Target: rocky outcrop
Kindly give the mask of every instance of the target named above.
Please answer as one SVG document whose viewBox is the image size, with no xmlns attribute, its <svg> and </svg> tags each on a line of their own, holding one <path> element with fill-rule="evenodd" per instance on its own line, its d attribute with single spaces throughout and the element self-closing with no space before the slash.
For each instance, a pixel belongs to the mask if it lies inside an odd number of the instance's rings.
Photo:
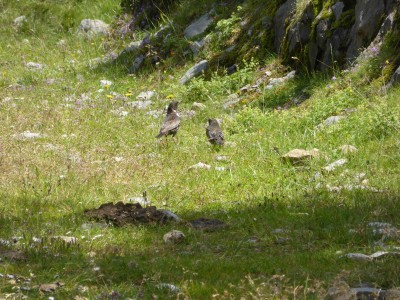
<svg viewBox="0 0 400 300">
<path fill-rule="evenodd" d="M 389 30 L 398 30 L 399 14 L 400 0 L 367 0 L 318 2 L 312 1 L 304 10 L 300 16 L 293 14 L 294 0 L 287 0 L 277 11 L 274 18 L 275 40 L 274 44 L 275 50 L 283 55 L 288 60 L 297 56 L 301 61 L 307 60 L 310 69 L 323 70 L 330 67 L 335 62 L 338 66 L 352 61 L 359 56 L 363 48 L 367 47 L 373 42 L 380 44 Z M 318 10 L 319 6 L 322 7 L 316 16 L 312 15 Z"/>
</svg>

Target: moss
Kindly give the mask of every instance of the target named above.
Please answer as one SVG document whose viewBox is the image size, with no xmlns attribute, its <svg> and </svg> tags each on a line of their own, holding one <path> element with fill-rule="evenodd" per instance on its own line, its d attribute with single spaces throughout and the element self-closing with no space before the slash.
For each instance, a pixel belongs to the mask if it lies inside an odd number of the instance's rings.
<svg viewBox="0 0 400 300">
<path fill-rule="evenodd" d="M 334 30 L 338 28 L 348 28 L 352 26 L 354 24 L 355 20 L 355 9 L 351 9 L 349 10 L 348 10 L 343 13 L 342 14 L 339 19 L 332 24 L 331 29 L 332 30 Z"/>
</svg>

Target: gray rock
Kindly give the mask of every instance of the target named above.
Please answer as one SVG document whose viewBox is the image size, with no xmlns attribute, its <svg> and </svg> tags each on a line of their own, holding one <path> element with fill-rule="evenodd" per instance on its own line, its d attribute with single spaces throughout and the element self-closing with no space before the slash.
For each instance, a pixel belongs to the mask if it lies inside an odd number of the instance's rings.
<svg viewBox="0 0 400 300">
<path fill-rule="evenodd" d="M 190 44 L 190 48 L 193 53 L 194 55 L 195 53 L 195 55 L 199 53 L 201 49 L 205 46 L 206 42 L 205 39 L 201 39 L 203 40 L 195 41 L 194 42 Z"/>
<path fill-rule="evenodd" d="M 197 110 L 204 110 L 206 107 L 207 106 L 202 103 L 194 102 L 192 105 L 191 109 L 196 111 Z"/>
<path fill-rule="evenodd" d="M 140 55 L 135 58 L 133 63 L 129 69 L 129 73 L 132 74 L 137 72 L 142 64 L 146 56 Z"/>
<path fill-rule="evenodd" d="M 110 87 L 113 83 L 112 81 L 108 80 L 100 80 L 100 86 L 103 87 Z"/>
<path fill-rule="evenodd" d="M 302 16 L 300 20 L 293 25 L 289 30 L 288 35 L 289 53 L 293 53 L 296 50 L 300 49 L 305 46 L 308 42 L 310 38 L 311 30 L 311 24 L 313 20 L 313 15 L 311 7 L 311 2 L 304 11 Z"/>
<path fill-rule="evenodd" d="M 330 172 L 334 171 L 338 167 L 342 166 L 347 163 L 348 160 L 346 159 L 341 159 L 337 160 L 333 162 L 327 166 L 322 169 L 326 172 Z"/>
<path fill-rule="evenodd" d="M 325 49 L 326 42 L 327 36 L 327 32 L 330 26 L 330 22 L 329 19 L 324 19 L 320 21 L 319 22 L 316 27 L 316 42 L 319 48 L 324 49 Z"/>
<path fill-rule="evenodd" d="M 201 169 L 210 170 L 211 166 L 201 162 L 198 163 L 189 167 L 188 170 L 196 170 Z"/>
<path fill-rule="evenodd" d="M 13 23 L 15 27 L 19 28 L 23 26 L 23 25 L 27 23 L 27 19 L 26 16 L 22 15 L 23 16 L 20 16 L 14 19 Z"/>
<path fill-rule="evenodd" d="M 200 75 L 208 68 L 208 61 L 206 60 L 202 60 L 187 71 L 180 80 L 181 85 L 182 84 L 185 84 L 191 80 L 191 79 Z"/>
<path fill-rule="evenodd" d="M 177 222 L 181 222 L 182 220 L 181 218 L 174 213 L 168 210 L 166 210 L 160 209 L 159 211 L 163 213 L 167 218 L 173 220 Z"/>
<path fill-rule="evenodd" d="M 184 30 L 184 34 L 185 38 L 189 39 L 205 32 L 206 29 L 210 26 L 213 21 L 213 19 L 211 15 L 214 11 L 210 11 L 199 18 L 192 23 Z"/>
<path fill-rule="evenodd" d="M 90 35 L 88 36 L 95 35 L 108 35 L 110 31 L 110 26 L 104 22 L 100 20 L 94 19 L 83 19 L 80 24 L 78 28 L 78 32 L 80 33 Z"/>
<path fill-rule="evenodd" d="M 268 16 L 264 16 L 263 18 L 262 16 L 261 23 L 262 21 L 262 26 L 267 30 L 271 29 L 273 24 L 273 23 L 270 17 Z"/>
<path fill-rule="evenodd" d="M 368 46 L 364 43 L 370 41 L 376 36 L 378 32 L 380 27 L 380 21 L 381 17 L 384 13 L 385 9 L 385 5 L 384 1 L 380 0 L 358 0 L 355 7 L 355 23 L 351 29 L 350 40 L 351 42 L 347 50 L 346 57 L 349 59 L 354 59 L 359 53 L 361 47 Z"/>
<path fill-rule="evenodd" d="M 215 158 L 216 161 L 224 162 L 228 161 L 228 157 L 224 155 L 216 155 Z"/>
<path fill-rule="evenodd" d="M 32 139 L 40 138 L 46 136 L 40 133 L 38 133 L 27 131 L 25 131 L 21 133 L 13 136 L 14 138 L 23 140 Z"/>
<path fill-rule="evenodd" d="M 317 128 L 328 127 L 336 124 L 345 117 L 343 116 L 333 116 L 329 117 L 325 120 L 321 124 L 317 125 Z"/>
<path fill-rule="evenodd" d="M 150 106 L 152 103 L 152 101 L 150 100 L 145 100 L 143 101 L 134 101 L 127 103 L 128 106 L 134 109 L 138 109 L 143 110 Z"/>
<path fill-rule="evenodd" d="M 396 85 L 400 82 L 400 65 L 393 74 L 388 85 L 388 87 L 392 87 Z"/>
<path fill-rule="evenodd" d="M 296 0 L 287 0 L 284 4 L 279 7 L 275 15 L 274 20 L 274 30 L 275 34 L 274 41 L 274 46 L 276 51 L 279 52 L 282 43 L 286 33 L 286 22 L 294 10 L 296 4 Z"/>
<path fill-rule="evenodd" d="M 136 98 L 136 99 L 141 100 L 148 100 L 152 99 L 155 95 L 156 97 L 156 92 L 154 91 L 143 91 L 145 92 L 141 92 Z"/>
<path fill-rule="evenodd" d="M 134 41 L 130 43 L 124 49 L 121 53 L 120 55 L 123 55 L 134 52 L 140 48 L 142 41 Z"/>
<path fill-rule="evenodd" d="M 285 154 L 281 157 L 283 160 L 288 161 L 293 164 L 299 164 L 303 162 L 319 156 L 319 150 L 315 148 L 311 150 L 298 149 L 294 149 Z"/>
<path fill-rule="evenodd" d="M 239 103 L 241 99 L 240 98 L 237 94 L 230 94 L 226 100 L 227 101 L 223 104 L 223 108 L 226 109 L 232 109 Z"/>
<path fill-rule="evenodd" d="M 155 286 L 159 289 L 166 289 L 170 291 L 171 292 L 176 293 L 180 292 L 180 288 L 172 284 L 166 283 L 160 283 Z"/>
<path fill-rule="evenodd" d="M 344 3 L 342 2 L 336 2 L 331 8 L 333 13 L 335 16 L 335 20 L 338 20 L 340 17 L 343 11 L 344 5 Z"/>
<path fill-rule="evenodd" d="M 164 242 L 167 244 L 176 244 L 182 242 L 185 238 L 185 234 L 184 236 L 183 232 L 176 230 L 172 230 L 164 235 L 163 238 Z"/>
</svg>

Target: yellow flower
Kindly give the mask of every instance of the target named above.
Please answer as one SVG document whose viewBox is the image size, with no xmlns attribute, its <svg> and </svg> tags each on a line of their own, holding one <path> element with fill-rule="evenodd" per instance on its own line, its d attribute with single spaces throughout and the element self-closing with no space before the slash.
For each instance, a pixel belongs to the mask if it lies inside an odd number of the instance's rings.
<svg viewBox="0 0 400 300">
<path fill-rule="evenodd" d="M 127 93 L 124 95 L 128 97 L 134 95 L 131 93 Z"/>
<path fill-rule="evenodd" d="M 110 99 L 113 98 L 113 95 L 108 94 L 106 97 Z"/>
<path fill-rule="evenodd" d="M 171 99 L 175 97 L 174 96 L 173 94 L 170 94 L 166 96 L 167 99 Z"/>
</svg>

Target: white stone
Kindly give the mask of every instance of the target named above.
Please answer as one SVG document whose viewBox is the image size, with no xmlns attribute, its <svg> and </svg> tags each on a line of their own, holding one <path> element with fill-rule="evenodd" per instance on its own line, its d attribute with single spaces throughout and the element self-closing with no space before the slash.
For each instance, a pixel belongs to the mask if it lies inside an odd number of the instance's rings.
<svg viewBox="0 0 400 300">
<path fill-rule="evenodd" d="M 166 244 L 178 243 L 182 242 L 185 238 L 185 236 L 183 233 L 183 232 L 177 230 L 173 230 L 167 233 L 163 236 L 163 239 Z"/>
<path fill-rule="evenodd" d="M 149 100 L 155 96 L 156 94 L 156 92 L 154 91 L 144 91 L 146 92 L 141 92 L 136 98 L 136 99 L 141 100 Z"/>
<path fill-rule="evenodd" d="M 211 166 L 201 162 L 198 163 L 189 167 L 189 170 L 200 169 L 204 169 L 208 170 L 212 167 Z"/>
<path fill-rule="evenodd" d="M 333 171 L 338 167 L 342 166 L 348 162 L 348 160 L 346 159 L 340 159 L 336 161 L 323 168 L 324 171 L 329 172 Z"/>
<path fill-rule="evenodd" d="M 103 87 L 108 87 L 112 85 L 113 83 L 112 81 L 108 80 L 100 80 L 100 86 Z"/>
</svg>

